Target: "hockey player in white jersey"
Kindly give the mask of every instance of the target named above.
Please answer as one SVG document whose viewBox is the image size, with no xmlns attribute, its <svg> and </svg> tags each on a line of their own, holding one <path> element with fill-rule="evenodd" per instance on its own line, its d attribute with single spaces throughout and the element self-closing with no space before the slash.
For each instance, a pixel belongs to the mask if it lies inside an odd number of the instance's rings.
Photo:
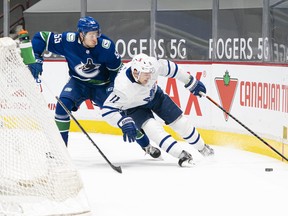
<svg viewBox="0 0 288 216">
<path fill-rule="evenodd" d="M 189 119 L 183 115 L 183 111 L 176 105 L 168 95 L 163 92 L 161 88 L 157 85 L 157 79 L 159 75 L 177 79 L 184 83 L 185 87 L 193 94 L 201 97 L 200 92 L 206 93 L 206 89 L 203 83 L 197 80 L 192 76 L 185 72 L 175 63 L 171 61 L 162 59 L 158 60 L 154 57 L 150 57 L 145 54 L 139 54 L 134 57 L 131 62 L 127 63 L 120 71 L 116 78 L 113 91 L 104 103 L 102 111 L 102 116 L 112 125 L 120 127 L 130 125 L 131 130 L 130 134 L 134 134 L 135 125 L 146 133 L 149 138 L 159 145 L 160 148 L 178 159 L 178 165 L 183 167 L 184 163 L 192 163 L 193 158 L 191 154 L 181 148 L 181 147 L 173 137 L 165 131 L 161 123 L 155 119 L 153 113 L 157 114 L 162 120 L 174 130 L 181 135 L 185 141 L 192 145 L 204 156 L 209 156 L 214 154 L 214 150 L 204 142 L 200 135 Z"/>
</svg>

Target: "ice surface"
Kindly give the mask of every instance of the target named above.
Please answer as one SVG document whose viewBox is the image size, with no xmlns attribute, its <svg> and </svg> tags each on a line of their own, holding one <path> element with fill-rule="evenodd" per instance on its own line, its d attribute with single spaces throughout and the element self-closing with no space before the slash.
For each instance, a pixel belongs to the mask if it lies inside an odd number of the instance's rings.
<svg viewBox="0 0 288 216">
<path fill-rule="evenodd" d="M 101 150 L 112 163 L 122 167 L 123 174 L 119 174 L 110 167 L 83 133 L 71 133 L 68 148 L 74 163 L 80 172 L 94 216 L 201 216 L 260 216 L 287 215 L 288 171 L 288 164 L 268 157 L 231 148 L 212 145 L 215 151 L 215 157 L 208 159 L 202 157 L 199 153 L 186 143 L 180 142 L 184 149 L 191 152 L 197 164 L 191 168 L 179 168 L 176 159 L 162 151 L 163 160 L 161 161 L 150 158 L 136 143 L 124 143 L 121 136 L 116 136 L 100 134 L 89 134 Z M 265 168 L 273 168 L 273 172 L 265 172 Z M 272 150 L 267 147 L 267 152 Z"/>
</svg>

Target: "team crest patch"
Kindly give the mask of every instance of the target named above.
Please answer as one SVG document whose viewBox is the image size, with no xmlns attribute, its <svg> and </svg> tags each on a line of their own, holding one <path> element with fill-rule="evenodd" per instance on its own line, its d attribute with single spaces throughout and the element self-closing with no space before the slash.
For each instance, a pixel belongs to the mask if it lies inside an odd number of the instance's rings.
<svg viewBox="0 0 288 216">
<path fill-rule="evenodd" d="M 102 47 L 108 49 L 109 49 L 111 42 L 111 41 L 104 39 L 103 39 L 102 43 Z"/>
<path fill-rule="evenodd" d="M 74 42 L 76 37 L 75 33 L 67 33 L 66 40 L 69 42 Z"/>
<path fill-rule="evenodd" d="M 73 88 L 67 87 L 63 90 L 66 92 L 71 92 L 73 90 L 71 89 Z"/>
</svg>

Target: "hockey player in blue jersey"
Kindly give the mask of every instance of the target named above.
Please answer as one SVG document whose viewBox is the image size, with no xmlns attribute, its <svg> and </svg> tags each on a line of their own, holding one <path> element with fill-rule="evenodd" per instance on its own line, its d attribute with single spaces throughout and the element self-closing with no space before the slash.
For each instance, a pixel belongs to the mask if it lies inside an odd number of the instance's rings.
<svg viewBox="0 0 288 216">
<path fill-rule="evenodd" d="M 193 158 L 187 151 L 183 150 L 174 138 L 164 130 L 162 124 L 154 118 L 153 113 L 157 114 L 164 122 L 181 135 L 181 137 L 196 148 L 203 156 L 209 156 L 214 154 L 214 150 L 204 142 L 197 130 L 193 125 L 189 118 L 183 115 L 183 111 L 176 105 L 168 95 L 163 92 L 161 88 L 157 85 L 157 79 L 159 75 L 167 77 L 172 77 L 177 79 L 184 83 L 185 87 L 193 94 L 201 97 L 200 92 L 206 93 L 206 89 L 203 83 L 197 80 L 192 76 L 185 72 L 175 63 L 171 61 L 162 59 L 158 60 L 156 58 L 150 57 L 144 54 L 139 54 L 134 57 L 131 62 L 126 64 L 120 71 L 115 80 L 113 92 L 108 97 L 104 103 L 102 111 L 102 116 L 112 125 L 117 125 L 121 127 L 120 123 L 124 120 L 134 122 L 138 128 L 143 130 L 151 140 L 158 144 L 160 148 L 178 159 L 178 164 L 181 166 L 188 163 L 192 163 Z"/>
<path fill-rule="evenodd" d="M 101 34 L 99 23 L 93 17 L 87 16 L 79 19 L 77 26 L 77 32 L 65 32 L 58 34 L 51 32 L 37 32 L 32 39 L 32 44 L 36 59 L 36 63 L 28 65 L 30 70 L 35 79 L 42 73 L 43 53 L 45 49 L 53 53 L 64 56 L 68 65 L 70 78 L 68 82 L 64 87 L 59 98 L 68 109 L 70 111 L 76 111 L 85 100 L 89 99 L 101 108 L 106 98 L 111 92 L 113 88 L 114 80 L 122 64 L 121 58 L 117 52 L 113 41 L 103 34 Z M 55 120 L 64 141 L 67 147 L 68 141 L 68 136 L 70 125 L 70 118 L 61 105 L 57 102 L 55 114 Z M 149 148 L 151 157 L 159 156 L 160 150 L 154 148 L 150 148 L 149 140 L 145 135 L 141 134 L 137 138 L 137 142 L 145 149 Z M 136 132 L 130 130 L 130 127 L 136 127 L 132 124 L 123 122 L 121 129 L 123 133 L 124 139 L 128 139 L 129 142 L 135 141 Z"/>
</svg>

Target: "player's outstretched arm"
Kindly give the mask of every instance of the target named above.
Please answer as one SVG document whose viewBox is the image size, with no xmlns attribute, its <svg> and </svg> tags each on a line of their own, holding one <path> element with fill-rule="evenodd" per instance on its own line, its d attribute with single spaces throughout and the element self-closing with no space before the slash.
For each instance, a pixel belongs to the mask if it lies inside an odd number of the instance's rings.
<svg viewBox="0 0 288 216">
<path fill-rule="evenodd" d="M 184 83 L 185 88 L 187 88 L 190 92 L 196 96 L 202 97 L 199 93 L 200 92 L 206 93 L 206 88 L 204 84 L 199 80 L 198 80 L 194 77 L 182 69 L 179 65 L 172 61 L 168 60 L 160 59 L 158 62 L 160 66 L 159 69 L 159 74 L 167 77 L 174 78 Z"/>
<path fill-rule="evenodd" d="M 185 88 L 187 88 L 190 92 L 196 96 L 202 97 L 203 96 L 199 93 L 201 92 L 205 94 L 206 92 L 206 88 L 204 84 L 199 80 L 198 80 L 192 76 L 190 74 L 190 78 L 188 83 L 186 85 L 185 83 Z"/>
</svg>

